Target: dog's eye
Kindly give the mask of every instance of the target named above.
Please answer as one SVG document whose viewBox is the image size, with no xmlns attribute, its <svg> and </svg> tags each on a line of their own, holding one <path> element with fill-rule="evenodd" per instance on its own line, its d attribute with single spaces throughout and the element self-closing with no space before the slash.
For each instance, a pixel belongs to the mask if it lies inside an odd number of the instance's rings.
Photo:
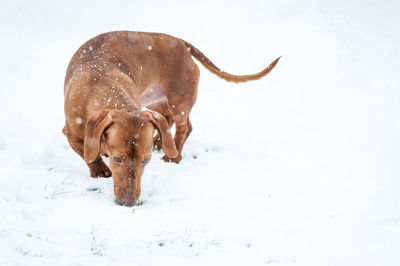
<svg viewBox="0 0 400 266">
<path fill-rule="evenodd" d="M 120 163 L 122 162 L 122 159 L 120 157 L 116 157 L 114 156 L 113 158 L 115 162 Z"/>
<path fill-rule="evenodd" d="M 150 160 L 150 158 L 147 158 L 143 160 L 142 163 L 143 164 L 145 164 L 149 162 Z"/>
</svg>

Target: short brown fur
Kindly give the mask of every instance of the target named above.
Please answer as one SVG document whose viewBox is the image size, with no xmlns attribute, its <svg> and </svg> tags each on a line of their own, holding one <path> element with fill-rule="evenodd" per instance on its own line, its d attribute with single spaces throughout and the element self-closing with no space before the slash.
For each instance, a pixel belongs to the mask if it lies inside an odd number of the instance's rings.
<svg viewBox="0 0 400 266">
<path fill-rule="evenodd" d="M 71 59 L 66 75 L 64 87 L 66 124 L 63 130 L 72 148 L 86 161 L 92 177 L 109 177 L 112 173 L 114 180 L 114 192 L 119 201 L 132 206 L 140 195 L 140 179 L 154 144 L 165 151 L 164 161 L 179 162 L 182 158 L 181 154 L 183 146 L 192 129 L 189 114 L 196 100 L 199 77 L 199 70 L 192 57 L 200 61 L 208 70 L 227 81 L 240 82 L 258 79 L 268 74 L 278 62 L 278 58 L 262 71 L 254 75 L 236 76 L 222 71 L 217 67 L 199 50 L 185 41 L 166 34 L 122 31 L 102 34 L 90 40 L 81 46 Z M 104 163 L 100 155 L 110 156 L 111 171 Z M 169 129 L 175 122 L 176 132 L 173 140 Z M 121 163 L 115 162 L 114 157 L 121 158 Z M 153 134 L 156 129 L 158 134 L 153 141 Z M 150 110 L 143 110 L 145 106 Z"/>
</svg>

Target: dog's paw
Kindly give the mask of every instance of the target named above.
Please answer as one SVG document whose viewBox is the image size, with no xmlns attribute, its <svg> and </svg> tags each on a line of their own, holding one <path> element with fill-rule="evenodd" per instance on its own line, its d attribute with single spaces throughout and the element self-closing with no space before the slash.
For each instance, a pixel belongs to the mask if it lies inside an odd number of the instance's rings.
<svg viewBox="0 0 400 266">
<path fill-rule="evenodd" d="M 171 158 L 166 155 L 165 154 L 162 158 L 162 160 L 165 162 L 170 162 L 179 163 L 182 159 L 182 155 L 180 154 L 175 158 Z"/>
<path fill-rule="evenodd" d="M 89 166 L 90 174 L 91 177 L 95 178 L 100 177 L 104 177 L 106 178 L 111 176 L 113 174 L 107 165 L 106 166 L 103 162 L 92 166 Z"/>
</svg>

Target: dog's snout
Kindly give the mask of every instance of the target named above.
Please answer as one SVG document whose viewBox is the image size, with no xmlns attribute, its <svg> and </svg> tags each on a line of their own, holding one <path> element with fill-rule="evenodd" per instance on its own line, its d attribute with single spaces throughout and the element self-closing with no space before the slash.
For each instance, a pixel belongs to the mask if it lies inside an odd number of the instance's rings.
<svg viewBox="0 0 400 266">
<path fill-rule="evenodd" d="M 122 200 L 121 200 L 123 204 L 130 206 L 134 206 L 136 203 L 136 198 L 128 195 L 123 195 L 122 198 Z"/>
</svg>

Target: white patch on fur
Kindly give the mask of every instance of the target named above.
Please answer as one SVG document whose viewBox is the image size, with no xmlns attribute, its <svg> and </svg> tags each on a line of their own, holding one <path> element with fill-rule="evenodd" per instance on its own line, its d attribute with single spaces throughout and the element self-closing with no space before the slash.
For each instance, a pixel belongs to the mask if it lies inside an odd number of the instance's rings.
<svg viewBox="0 0 400 266">
<path fill-rule="evenodd" d="M 81 117 L 76 117 L 75 119 L 75 123 L 79 125 L 83 123 L 83 121 Z"/>
<path fill-rule="evenodd" d="M 146 89 L 143 93 L 140 100 L 142 106 L 148 106 L 164 100 L 166 99 L 166 95 L 163 88 L 162 87 L 157 85 L 154 85 Z"/>
<path fill-rule="evenodd" d="M 159 119 L 160 118 L 160 114 L 158 112 L 154 112 L 153 110 L 153 114 L 154 118 Z"/>
</svg>

